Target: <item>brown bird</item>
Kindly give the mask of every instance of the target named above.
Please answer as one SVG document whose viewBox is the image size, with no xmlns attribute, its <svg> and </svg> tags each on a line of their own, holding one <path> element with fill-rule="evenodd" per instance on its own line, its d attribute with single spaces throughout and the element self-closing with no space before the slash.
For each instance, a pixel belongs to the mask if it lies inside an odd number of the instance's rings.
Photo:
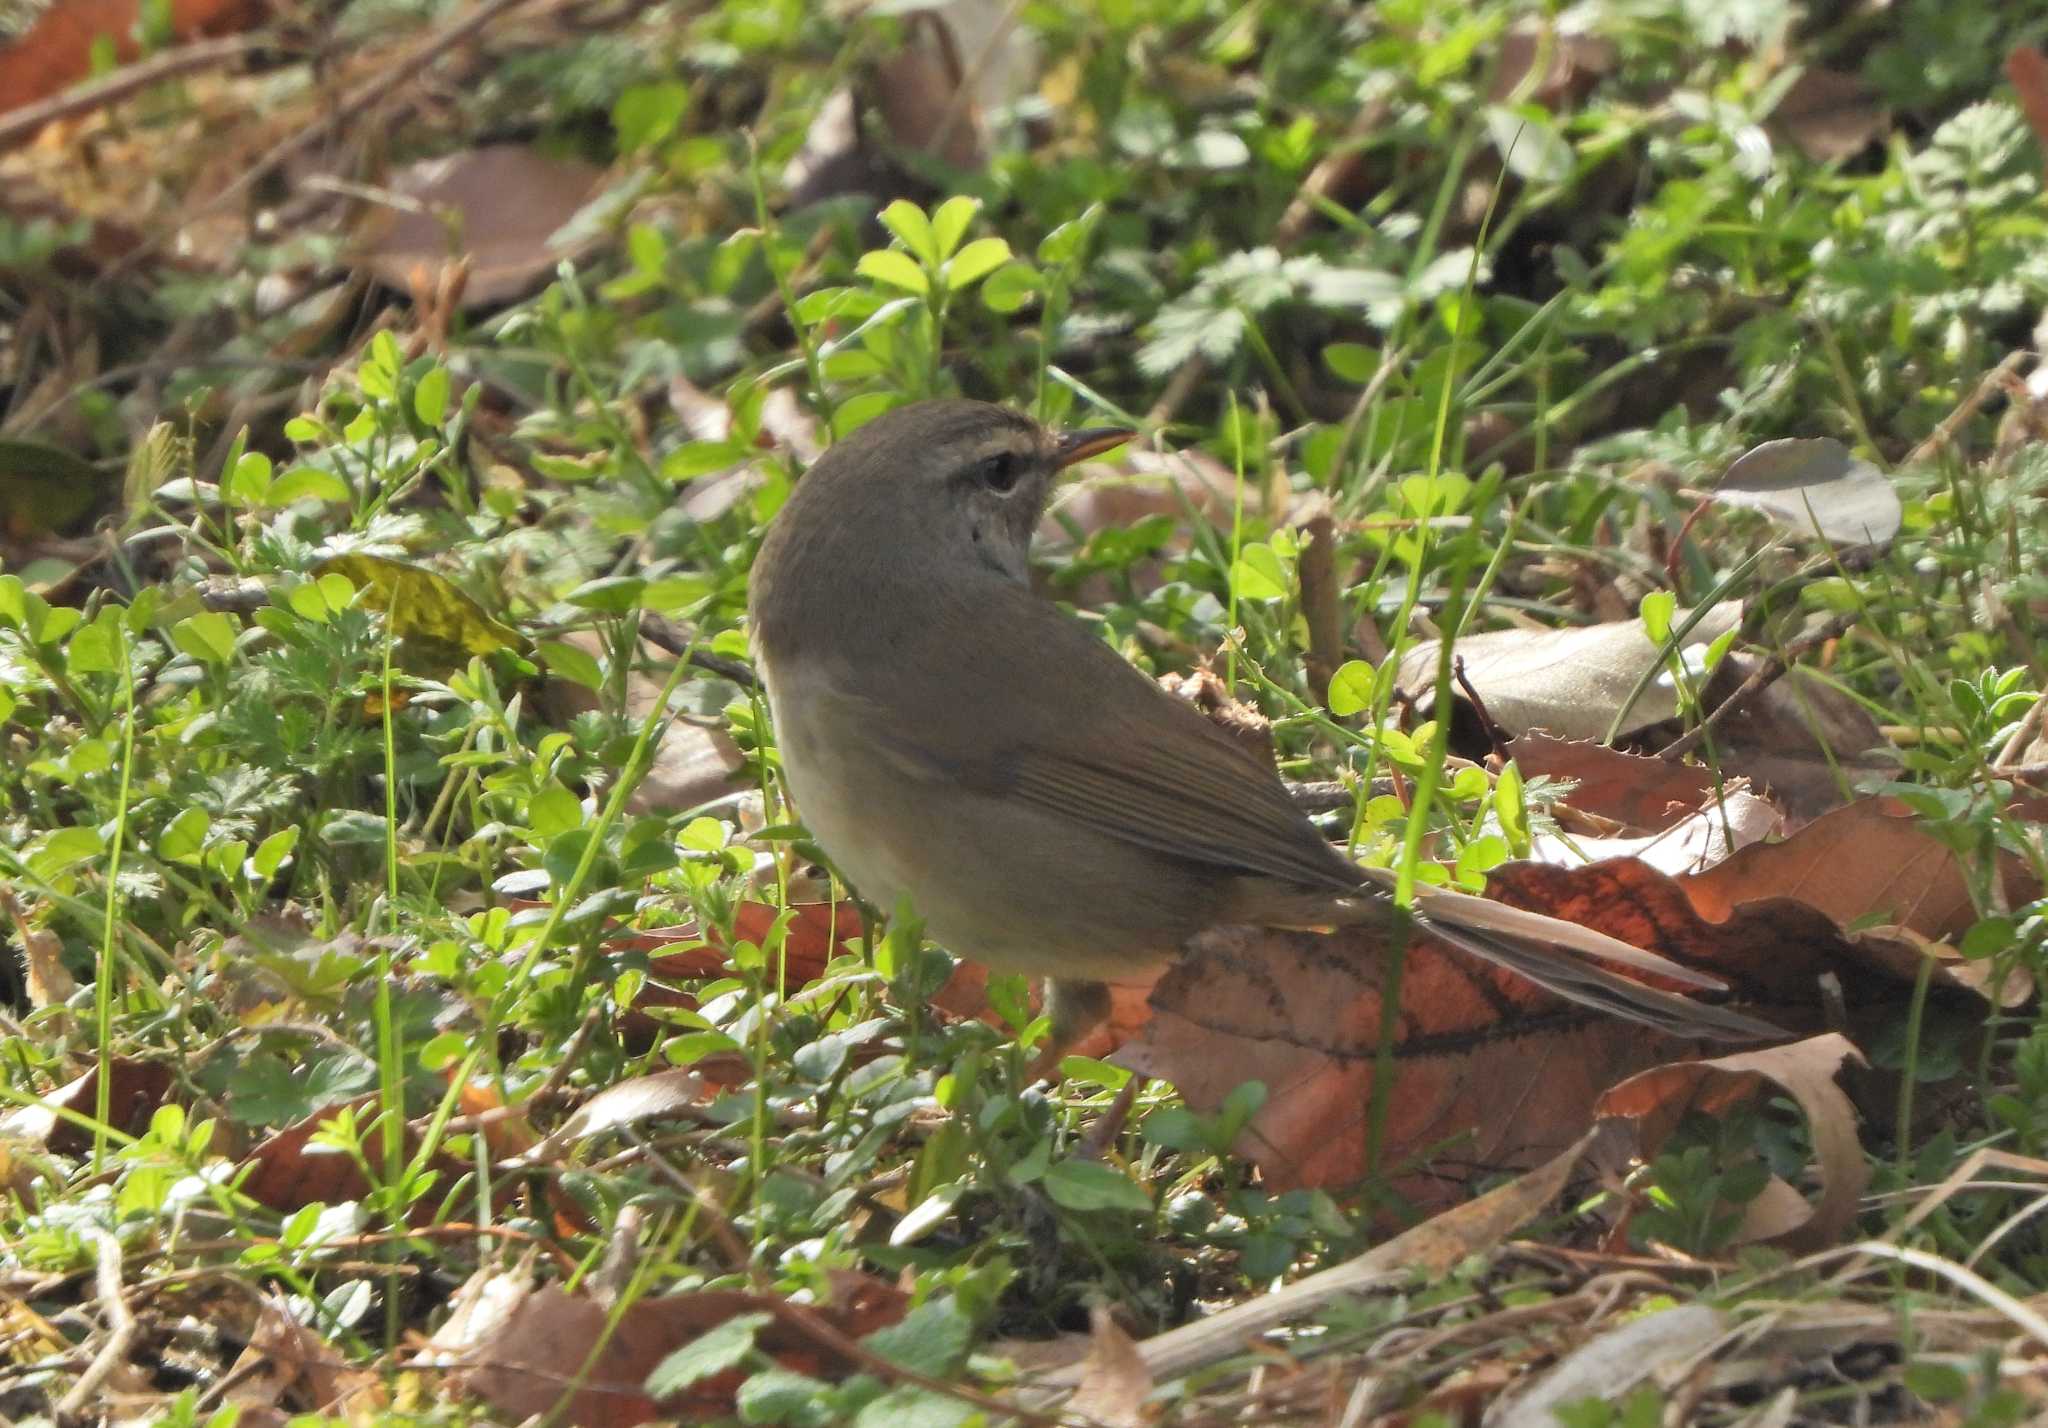
<svg viewBox="0 0 2048 1428">
<path fill-rule="evenodd" d="M 1220 924 L 1305 928 L 1399 920 L 1386 873 L 1354 865 L 1297 810 L 1275 771 L 1028 588 L 1028 545 L 1060 470 L 1129 439 L 1121 429 L 1054 432 L 1003 406 L 935 399 L 885 413 L 833 446 L 804 475 L 765 540 L 752 572 L 749 620 L 789 789 L 808 830 L 859 894 L 886 910 L 907 894 L 935 942 L 996 969 L 1046 977 L 1054 1046 L 1067 1045 L 1105 1012 L 1107 980 L 1131 977 L 1170 960 L 1195 933 Z M 1469 895 L 1421 888 L 1411 914 L 1423 933 L 1515 972 L 1565 998 L 1681 1036 L 1750 1040 L 1782 1035 L 1768 1023 L 1628 979 L 1600 963 L 1628 965 L 1683 984 L 1717 989 L 1718 982 L 1592 930 Z"/>
</svg>

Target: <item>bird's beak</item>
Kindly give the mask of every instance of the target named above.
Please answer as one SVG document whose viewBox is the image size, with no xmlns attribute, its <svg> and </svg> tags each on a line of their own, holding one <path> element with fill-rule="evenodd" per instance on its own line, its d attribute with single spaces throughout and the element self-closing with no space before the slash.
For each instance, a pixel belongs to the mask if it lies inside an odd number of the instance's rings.
<svg viewBox="0 0 2048 1428">
<path fill-rule="evenodd" d="M 1057 469 L 1064 469 L 1113 449 L 1133 439 L 1136 433 L 1122 428 L 1100 427 L 1061 432 L 1055 440 L 1055 465 Z"/>
</svg>

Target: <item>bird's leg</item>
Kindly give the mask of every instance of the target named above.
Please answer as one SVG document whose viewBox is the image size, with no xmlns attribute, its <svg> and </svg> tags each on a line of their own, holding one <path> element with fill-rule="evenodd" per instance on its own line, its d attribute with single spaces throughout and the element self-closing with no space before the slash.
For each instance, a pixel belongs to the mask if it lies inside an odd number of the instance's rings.
<svg viewBox="0 0 2048 1428">
<path fill-rule="evenodd" d="M 1042 1006 L 1051 1023 L 1048 1039 L 1032 1066 L 1027 1079 L 1053 1081 L 1057 1079 L 1059 1063 L 1070 1050 L 1108 1017 L 1112 1001 L 1107 985 L 1099 981 L 1050 978 L 1045 982 Z"/>
</svg>

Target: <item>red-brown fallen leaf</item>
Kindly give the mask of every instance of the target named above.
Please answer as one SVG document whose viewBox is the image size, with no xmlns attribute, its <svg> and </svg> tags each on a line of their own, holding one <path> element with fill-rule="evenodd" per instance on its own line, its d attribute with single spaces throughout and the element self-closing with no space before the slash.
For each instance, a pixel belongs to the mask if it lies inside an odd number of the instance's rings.
<svg viewBox="0 0 2048 1428">
<path fill-rule="evenodd" d="M 1269 1095 L 1239 1143 L 1277 1186 L 1344 1184 L 1367 1174 L 1368 1117 L 1388 961 L 1381 936 L 1356 927 L 1327 935 L 1232 929 L 1204 936 L 1153 991 L 1154 1020 L 1116 1058 L 1135 1069 L 1173 1081 L 1193 1107 L 1209 1111 L 1243 1081 L 1264 1081 Z M 1424 1207 L 1445 1203 L 1475 1174 L 1522 1167 L 1567 1143 L 1584 1128 L 1599 1093 L 1622 1078 L 1681 1056 L 1691 1045 L 1561 1003 L 1511 975 L 1419 941 L 1408 948 L 1392 1039 L 1394 1073 L 1381 1165 L 1427 1159 L 1429 1167 L 1398 1176 L 1396 1188 Z M 1494 871 L 1490 889 L 1501 901 L 1582 924 L 1729 982 L 1734 1000 L 1792 1031 L 1821 1025 L 1820 974 L 1833 973 L 1854 1031 L 1891 1016 L 1926 952 L 1904 932 L 1846 934 L 1829 914 L 1782 896 L 1732 907 L 1722 923 L 1703 918 L 1687 895 L 1687 885 L 1628 858 L 1577 869 L 1519 862 Z M 1946 965 L 1935 968 L 1936 986 L 1956 995 L 1976 990 Z"/>
<path fill-rule="evenodd" d="M 93 1130 L 59 1113 L 67 1111 L 90 1120 L 97 1115 L 99 1071 L 96 1067 L 30 1105 L 17 1106 L 0 1116 L 0 1140 L 46 1149 L 55 1154 L 77 1156 L 91 1153 L 95 1138 Z M 153 1111 L 168 1097 L 173 1079 L 167 1063 L 119 1057 L 111 1059 L 108 1122 L 111 1129 L 135 1135 L 146 1129 Z"/>
<path fill-rule="evenodd" d="M 1516 735 L 1505 748 L 1526 780 L 1543 776 L 1576 784 L 1563 801 L 1573 809 L 1611 819 L 1639 832 L 1660 832 L 1673 827 L 1707 803 L 1714 790 L 1713 774 L 1706 768 L 1629 753 L 1591 740 L 1565 739 L 1541 730 Z"/>
<path fill-rule="evenodd" d="M 1153 992 L 1154 1019 L 1114 1058 L 1122 1065 L 1173 1081 L 1191 1106 L 1208 1112 L 1246 1080 L 1264 1081 L 1269 1095 L 1238 1143 L 1275 1188 L 1352 1183 L 1366 1174 L 1374 1061 L 1380 1038 L 1382 986 L 1391 961 L 1374 929 L 1350 928 L 1329 935 L 1228 928 L 1204 936 Z M 1504 971 L 1417 940 L 1406 951 L 1393 1041 L 1395 1071 L 1380 1164 L 1429 1163 L 1396 1176 L 1393 1187 L 1424 1211 L 1457 1201 L 1469 1183 L 1499 1170 L 1525 1168 L 1561 1151 L 1584 1131 L 1595 1097 L 1618 1079 L 1681 1054 L 1692 1044 L 1570 1006 Z"/>
<path fill-rule="evenodd" d="M 364 1198 L 370 1188 L 353 1158 L 342 1151 L 310 1144 L 323 1125 L 348 1109 L 356 1111 L 358 1126 L 368 1130 L 367 1145 L 381 1146 L 381 1130 L 369 1128 L 378 1102 L 372 1095 L 324 1108 L 274 1133 L 244 1158 L 239 1188 L 257 1202 L 286 1214 L 315 1202 L 333 1204 Z M 441 1154 L 432 1163 L 450 1185 L 472 1167 Z M 430 1223 L 439 1207 L 424 1199 L 412 1209 L 415 1223 Z M 405 1151 L 410 1156 L 417 1148 L 416 1138 L 408 1131 Z M 516 1192 L 516 1187 L 506 1186 L 507 1196 Z"/>
<path fill-rule="evenodd" d="M 863 934 L 859 907 L 847 899 L 826 903 L 792 903 L 779 970 L 792 990 L 820 977 L 832 957 L 851 949 L 847 944 Z M 650 953 L 650 969 L 656 976 L 678 980 L 722 976 L 730 972 L 728 953 L 719 930 L 692 923 L 669 928 L 639 930 L 626 934 L 614 944 Z M 780 910 L 768 903 L 742 902 L 734 908 L 734 933 L 739 940 L 764 945 L 773 930 Z M 661 991 L 659 1004 L 695 1004 L 675 993 Z M 642 1000 L 657 1001 L 657 988 L 649 987 Z"/>
<path fill-rule="evenodd" d="M 1065 1054 L 1101 1058 L 1129 1040 L 1152 1018 L 1149 995 L 1164 973 L 1163 969 L 1141 979 L 1107 984 L 1111 1000 L 1110 1012 L 1104 1022 L 1067 1050 Z M 1007 1024 L 988 1004 L 986 993 L 987 969 L 977 962 L 961 961 L 929 1004 L 953 1017 L 979 1019 L 1002 1030 Z M 1028 992 L 1033 1010 L 1040 1008 L 1043 988 L 1034 981 Z"/>
<path fill-rule="evenodd" d="M 43 9 L 33 25 L 17 39 L 0 49 L 0 113 L 21 107 L 60 92 L 91 73 L 94 47 L 102 38 L 112 44 L 117 59 L 126 64 L 140 54 L 135 35 L 140 0 L 62 0 Z M 228 35 L 258 24 L 268 7 L 259 0 L 170 0 L 169 26 L 173 38 L 183 41 L 201 35 Z"/>
<path fill-rule="evenodd" d="M 2028 45 L 2015 48 L 2008 58 L 2006 69 L 2028 123 L 2044 151 L 2048 151 L 2048 58 L 2036 47 Z"/>
<path fill-rule="evenodd" d="M 1688 1112 L 1720 1115 L 1754 1096 L 1768 1082 L 1791 1094 L 1808 1121 L 1820 1187 L 1820 1197 L 1811 1206 L 1779 1181 L 1779 1194 L 1760 1196 L 1737 1235 L 1736 1243 L 1770 1243 L 1799 1253 L 1835 1245 L 1851 1224 L 1870 1172 L 1857 1134 L 1855 1110 L 1835 1078 L 1845 1064 L 1865 1065 L 1863 1057 L 1843 1035 L 1830 1033 L 1787 1045 L 1706 1060 L 1663 1065 L 1629 1079 L 1598 1098 L 1596 1115 L 1636 1121 L 1643 1157 L 1653 1156 Z"/>
<path fill-rule="evenodd" d="M 777 1316 L 759 1331 L 755 1345 L 787 1368 L 818 1377 L 837 1377 L 853 1367 L 840 1353 L 802 1330 L 806 1314 L 854 1339 L 902 1319 L 908 1297 L 884 1282 L 843 1271 L 831 1275 L 832 1301 L 799 1310 L 776 1296 L 737 1291 L 710 1291 L 638 1300 L 622 1311 L 607 1338 L 608 1310 L 596 1300 L 551 1286 L 534 1291 L 467 1343 L 436 1345 L 468 1366 L 453 1378 L 451 1388 L 489 1403 L 508 1422 L 550 1412 L 566 1397 L 562 1422 L 623 1428 L 661 1415 L 694 1422 L 730 1414 L 742 1370 L 699 1381 L 680 1397 L 658 1403 L 643 1390 L 646 1377 L 668 1354 L 738 1315 L 763 1311 Z M 587 1376 L 571 1393 L 571 1383 L 587 1366 Z"/>
</svg>

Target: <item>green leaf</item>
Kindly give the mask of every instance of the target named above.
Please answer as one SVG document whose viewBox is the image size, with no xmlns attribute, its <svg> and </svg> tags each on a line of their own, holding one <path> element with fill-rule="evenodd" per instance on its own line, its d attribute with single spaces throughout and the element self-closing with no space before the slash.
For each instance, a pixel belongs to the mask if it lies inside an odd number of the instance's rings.
<svg viewBox="0 0 2048 1428">
<path fill-rule="evenodd" d="M 238 459 L 225 481 L 226 493 L 231 501 L 244 506 L 265 506 L 271 488 L 273 468 L 269 457 L 259 452 L 246 452 Z"/>
<path fill-rule="evenodd" d="M 395 342 L 385 343 L 373 339 L 369 350 L 359 365 L 357 374 L 358 384 L 364 395 L 375 400 L 387 401 L 395 397 L 398 360 Z M 388 332 L 381 331 L 376 335 L 378 339 L 390 337 Z"/>
<path fill-rule="evenodd" d="M 639 576 L 619 575 L 594 578 L 584 582 L 570 591 L 563 597 L 568 603 L 601 613 L 622 614 L 637 609 L 646 585 L 645 579 Z"/>
<path fill-rule="evenodd" d="M 930 226 L 935 248 L 934 264 L 953 256 L 980 206 L 979 199 L 957 194 L 946 200 L 932 215 Z"/>
<path fill-rule="evenodd" d="M 580 646 L 564 642 L 541 642 L 536 651 L 550 672 L 555 675 L 592 690 L 601 690 L 604 682 L 602 667 L 594 656 Z"/>
<path fill-rule="evenodd" d="M 666 1356 L 646 1377 L 646 1393 L 657 1399 L 674 1396 L 700 1382 L 740 1366 L 753 1352 L 758 1331 L 774 1318 L 767 1311 L 736 1315 Z"/>
<path fill-rule="evenodd" d="M 953 1297 L 929 1300 L 910 1311 L 901 1321 L 870 1333 L 861 1339 L 862 1346 L 901 1368 L 933 1378 L 947 1378 L 963 1365 L 972 1340 L 972 1324 Z"/>
<path fill-rule="evenodd" d="M 671 80 L 658 83 L 629 86 L 620 92 L 613 105 L 611 117 L 618 140 L 618 151 L 624 155 L 661 143 L 675 133 L 688 109 L 689 91 L 685 85 Z"/>
<path fill-rule="evenodd" d="M 1360 385 L 1366 385 L 1377 375 L 1382 357 L 1377 350 L 1364 344 L 1349 342 L 1337 342 L 1326 345 L 1322 352 L 1324 363 L 1332 373 L 1344 381 Z"/>
<path fill-rule="evenodd" d="M 96 828 L 84 826 L 68 826 L 55 829 L 31 841 L 24 860 L 38 877 L 48 878 L 77 864 L 98 857 L 105 849 L 104 841 Z"/>
<path fill-rule="evenodd" d="M 673 450 L 661 462 L 660 473 L 663 478 L 674 483 L 680 483 L 727 470 L 745 461 L 754 454 L 751 449 L 736 440 L 686 442 Z"/>
<path fill-rule="evenodd" d="M 1151 1199 L 1144 1189 L 1112 1166 L 1092 1161 L 1064 1160 L 1050 1166 L 1042 1182 L 1047 1193 L 1060 1207 L 1077 1212 L 1104 1210 L 1144 1213 L 1152 1209 Z"/>
<path fill-rule="evenodd" d="M 1376 675 L 1373 667 L 1361 660 L 1349 660 L 1336 670 L 1330 680 L 1328 707 L 1337 717 L 1351 717 L 1371 707 L 1375 693 Z"/>
<path fill-rule="evenodd" d="M 445 418 L 450 392 L 450 378 L 446 368 L 437 364 L 422 376 L 415 388 L 413 396 L 414 413 L 423 424 L 437 428 Z"/>
<path fill-rule="evenodd" d="M 307 466 L 300 466 L 288 470 L 270 486 L 264 504 L 277 507 L 288 506 L 300 500 L 313 499 L 323 502 L 346 502 L 352 494 L 345 482 L 334 473 Z"/>
<path fill-rule="evenodd" d="M 1253 543 L 1243 548 L 1231 571 L 1231 585 L 1239 599 L 1277 599 L 1287 597 L 1290 585 L 1288 574 L 1279 556 L 1269 544 Z"/>
<path fill-rule="evenodd" d="M 69 672 L 74 675 L 93 673 L 116 673 L 121 667 L 120 656 L 127 638 L 120 607 L 108 605 L 97 618 L 79 628 L 68 642 L 66 656 Z"/>
<path fill-rule="evenodd" d="M 1007 242 L 999 237 L 985 237 L 968 244 L 946 262 L 941 275 L 948 291 L 963 291 L 1010 259 L 1011 251 Z"/>
<path fill-rule="evenodd" d="M 205 837 L 212 824 L 211 815 L 203 808 L 193 805 L 181 810 L 158 836 L 155 845 L 156 854 L 168 862 L 197 863 L 205 842 Z"/>
<path fill-rule="evenodd" d="M 559 782 L 552 781 L 529 800 L 528 822 L 535 834 L 544 839 L 551 839 L 583 825 L 583 815 L 580 800 Z"/>
<path fill-rule="evenodd" d="M 862 255 L 856 266 L 856 272 L 877 281 L 920 295 L 929 293 L 929 280 L 925 270 L 904 253 L 894 250 L 872 250 Z"/>
<path fill-rule="evenodd" d="M 1006 314 L 1017 312 L 1036 298 L 1044 286 L 1042 278 L 1028 263 L 1018 260 L 1007 263 L 996 270 L 981 287 L 982 301 L 991 311 Z"/>
<path fill-rule="evenodd" d="M 296 848 L 301 830 L 299 826 L 293 825 L 278 830 L 264 839 L 249 857 L 257 877 L 267 881 L 275 876 Z"/>
<path fill-rule="evenodd" d="M 1671 635 L 1676 604 L 1675 594 L 1670 591 L 1660 590 L 1651 592 L 1642 598 L 1639 609 L 1640 618 L 1647 638 L 1653 643 L 1662 646 Z"/>
<path fill-rule="evenodd" d="M 204 611 L 178 622 L 171 630 L 173 640 L 179 649 L 202 663 L 225 665 L 232 656 L 239 629 L 232 617 L 225 613 L 216 611 Z"/>
<path fill-rule="evenodd" d="M 1040 262 L 1053 266 L 1065 265 L 1080 256 L 1104 212 L 1100 202 L 1093 204 L 1078 217 L 1054 228 L 1039 243 L 1036 255 Z"/>
<path fill-rule="evenodd" d="M 947 250 L 942 250 L 935 237 L 933 224 L 922 208 L 906 199 L 897 199 L 879 213 L 879 220 L 888 231 L 901 241 L 915 259 L 926 267 L 936 267 Z"/>
</svg>

